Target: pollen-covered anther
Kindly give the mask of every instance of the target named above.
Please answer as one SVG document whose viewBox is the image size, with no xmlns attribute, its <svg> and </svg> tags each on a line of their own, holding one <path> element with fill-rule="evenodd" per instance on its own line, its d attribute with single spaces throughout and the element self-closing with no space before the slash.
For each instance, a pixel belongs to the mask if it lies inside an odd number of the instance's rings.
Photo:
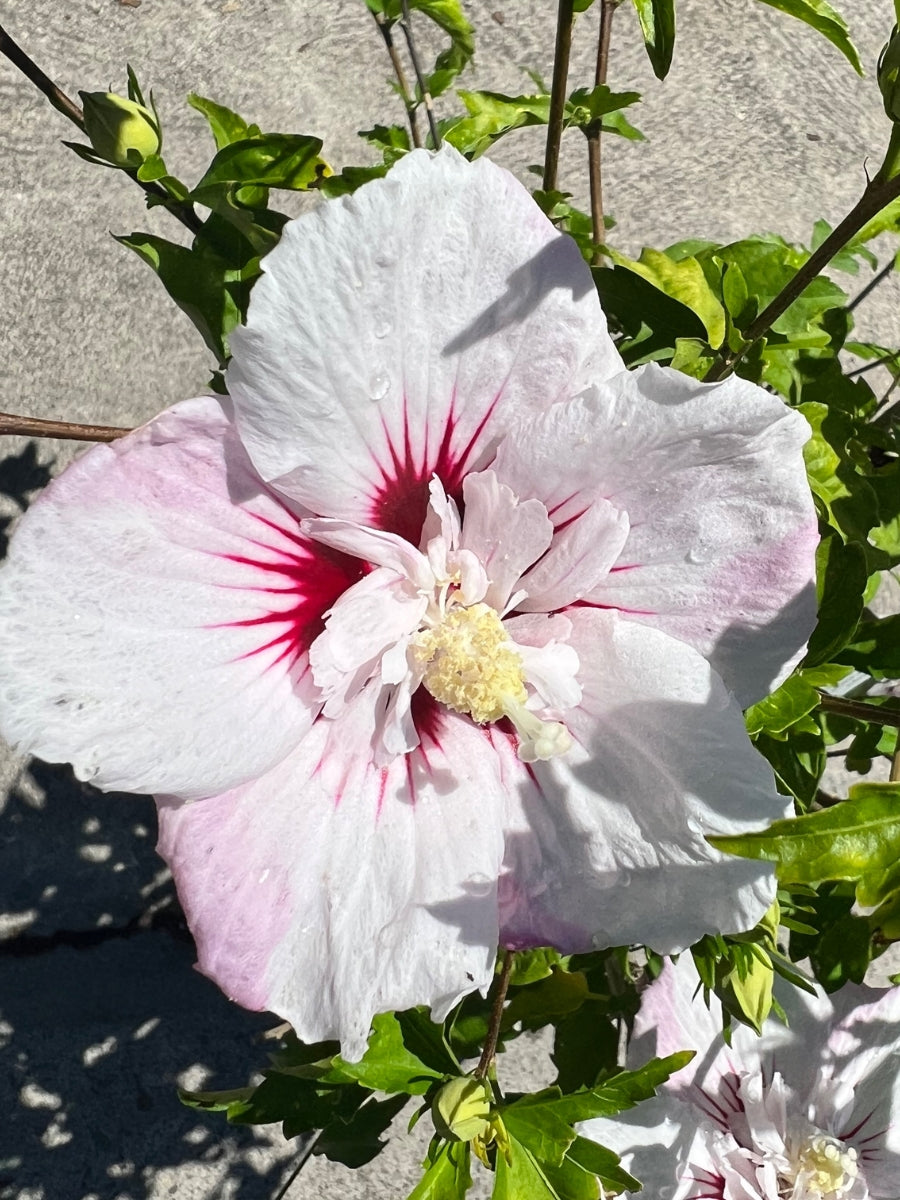
<svg viewBox="0 0 900 1200">
<path fill-rule="evenodd" d="M 843 1197 L 849 1192 L 858 1175 L 857 1152 L 854 1148 L 845 1146 L 841 1141 L 825 1134 L 816 1134 L 808 1139 L 799 1152 L 797 1163 L 808 1193 L 812 1197 Z"/>
<path fill-rule="evenodd" d="M 420 631 L 412 640 L 412 653 L 424 669 L 423 684 L 436 699 L 455 711 L 468 714 L 481 725 L 508 717 L 519 735 L 518 757 L 528 762 L 552 757 L 569 749 L 572 741 L 562 723 L 544 721 L 525 707 L 527 694 L 522 658 L 504 629 L 498 613 L 487 604 L 480 603 L 469 606 L 452 608 L 437 626 Z"/>
</svg>

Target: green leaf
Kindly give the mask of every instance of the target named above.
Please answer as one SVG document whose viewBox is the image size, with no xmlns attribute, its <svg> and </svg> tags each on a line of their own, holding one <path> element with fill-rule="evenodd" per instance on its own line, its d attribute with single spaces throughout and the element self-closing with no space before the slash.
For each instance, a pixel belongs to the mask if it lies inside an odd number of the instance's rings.
<svg viewBox="0 0 900 1200">
<path fill-rule="evenodd" d="M 502 1118 L 505 1127 L 521 1144 L 527 1147 L 539 1162 L 559 1165 L 569 1147 L 575 1139 L 575 1132 L 570 1123 L 554 1111 L 553 1105 L 547 1103 L 542 1092 L 526 1097 L 503 1109 Z"/>
<path fill-rule="evenodd" d="M 329 171 L 327 164 L 319 156 L 322 146 L 322 140 L 313 136 L 285 134 L 268 134 L 249 137 L 226 145 L 218 151 L 207 170 L 190 195 L 191 200 L 210 206 L 224 184 L 235 184 L 305 191 Z"/>
<path fill-rule="evenodd" d="M 658 1087 L 672 1075 L 690 1062 L 694 1055 L 693 1050 L 674 1054 L 662 1059 L 654 1059 L 637 1070 L 619 1072 L 596 1086 L 563 1095 L 559 1088 L 549 1088 L 515 1103 L 502 1110 L 503 1119 L 520 1105 L 527 1105 L 534 1121 L 534 1109 L 544 1109 L 570 1124 L 602 1116 L 611 1116 L 630 1108 L 653 1095 Z"/>
<path fill-rule="evenodd" d="M 427 1169 L 422 1179 L 409 1196 L 407 1200 L 462 1200 L 472 1183 L 469 1167 L 470 1149 L 468 1143 L 457 1142 L 443 1144 Z"/>
<path fill-rule="evenodd" d="M 836 533 L 822 538 L 816 552 L 818 615 L 818 623 L 810 639 L 804 665 L 811 666 L 832 660 L 853 636 L 862 612 L 868 576 L 865 552 L 858 544 L 851 542 L 845 544 Z"/>
<path fill-rule="evenodd" d="M 584 1171 L 598 1177 L 603 1186 L 616 1192 L 625 1191 L 640 1191 L 640 1182 L 619 1166 L 619 1157 L 615 1152 L 587 1138 L 577 1137 L 567 1153 L 567 1159 L 578 1166 Z"/>
<path fill-rule="evenodd" d="M 841 661 L 877 677 L 900 677 L 900 614 L 894 614 L 888 617 L 862 621 L 852 636 L 852 641 L 844 646 L 840 653 Z"/>
<path fill-rule="evenodd" d="M 605 118 L 639 101 L 640 93 L 633 91 L 615 93 L 605 84 L 600 84 L 591 89 L 584 88 L 574 91 L 569 97 L 566 104 L 564 122 L 566 127 L 580 128 L 588 135 L 601 132 L 621 132 L 606 122 Z"/>
<path fill-rule="evenodd" d="M 505 1154 L 502 1150 L 497 1156 L 496 1179 L 492 1195 L 493 1200 L 561 1200 L 545 1174 L 530 1152 L 514 1137 L 510 1135 Z"/>
<path fill-rule="evenodd" d="M 847 58 L 859 75 L 863 73 L 857 50 L 850 39 L 847 24 L 835 9 L 825 0 L 761 0 L 765 4 L 803 21 L 822 34 Z"/>
<path fill-rule="evenodd" d="M 616 265 L 635 272 L 661 291 L 685 306 L 698 316 L 704 327 L 709 343 L 714 349 L 720 347 L 725 337 L 726 322 L 724 308 L 709 285 L 699 261 L 690 255 L 675 261 L 663 252 L 644 248 L 638 261 L 632 260 L 615 251 L 611 251 L 611 256 Z"/>
<path fill-rule="evenodd" d="M 618 1045 L 618 1028 L 597 1001 L 588 1001 L 572 1015 L 554 1020 L 555 1034 L 552 1058 L 558 1072 L 556 1083 L 565 1092 L 595 1085 L 600 1077 L 615 1068 Z"/>
<path fill-rule="evenodd" d="M 546 124 L 549 118 L 550 95 L 511 96 L 496 92 L 459 90 L 458 94 L 469 115 L 442 126 L 442 138 L 470 158 L 477 158 L 497 139 L 514 130 L 525 126 Z"/>
<path fill-rule="evenodd" d="M 776 822 L 766 830 L 757 833 L 707 838 L 718 849 L 752 859 L 775 862 L 780 882 L 814 884 L 829 880 L 848 880 L 856 883 L 856 896 L 860 904 L 868 906 L 880 903 L 889 892 L 900 886 L 900 784 L 861 784 L 850 788 L 849 799 L 828 809 Z"/>
<path fill-rule="evenodd" d="M 521 1021 L 526 1028 L 539 1028 L 556 1018 L 570 1014 L 580 1008 L 589 995 L 587 980 L 582 972 L 567 972 L 558 965 L 554 965 L 549 976 L 517 992 L 510 1001 L 504 1013 L 503 1027 L 507 1028 Z"/>
<path fill-rule="evenodd" d="M 339 1115 L 323 1129 L 315 1143 L 314 1153 L 354 1169 L 361 1167 L 377 1156 L 387 1143 L 382 1136 L 389 1128 L 394 1118 L 404 1108 L 408 1098 L 405 1093 L 383 1100 L 369 1099 L 347 1118 Z"/>
<path fill-rule="evenodd" d="M 319 187 L 320 192 L 327 198 L 332 198 L 353 193 L 357 188 L 374 179 L 384 177 L 389 169 L 387 163 L 370 166 L 347 166 L 338 174 L 322 178 Z"/>
<path fill-rule="evenodd" d="M 565 969 L 564 961 L 560 953 L 555 949 L 545 947 L 516 952 L 510 977 L 510 986 L 515 987 L 525 986 L 546 978 L 552 974 L 554 968 L 559 967 Z"/>
<path fill-rule="evenodd" d="M 771 735 L 777 735 L 796 723 L 803 717 L 817 708 L 819 704 L 819 695 L 815 688 L 800 675 L 795 675 L 786 680 L 775 692 L 746 711 L 745 716 L 748 734 L 753 736 L 765 730 Z"/>
<path fill-rule="evenodd" d="M 402 1092 L 411 1095 L 425 1094 L 435 1081 L 443 1077 L 442 1073 L 433 1070 L 406 1047 L 400 1022 L 395 1014 L 387 1013 L 374 1017 L 373 1028 L 365 1055 L 359 1063 L 349 1063 L 340 1058 L 334 1060 L 333 1071 L 324 1078 L 339 1080 L 354 1080 L 369 1089 L 392 1093 Z"/>
<path fill-rule="evenodd" d="M 116 240 L 133 250 L 155 270 L 171 298 L 188 316 L 198 330 L 220 366 L 224 366 L 228 357 L 227 337 L 240 322 L 242 314 L 243 281 L 258 272 L 258 265 L 235 270 L 209 248 L 201 244 L 189 249 L 151 234 L 134 233 L 128 236 L 117 236 Z"/>
<path fill-rule="evenodd" d="M 190 93 L 187 98 L 189 105 L 204 115 L 208 121 L 218 151 L 229 145 L 247 139 L 261 136 L 259 126 L 250 125 L 236 113 L 226 107 L 195 93 Z"/>
<path fill-rule="evenodd" d="M 601 267 L 594 270 L 593 275 L 603 307 L 612 325 L 619 328 L 626 336 L 618 348 L 629 369 L 642 362 L 672 359 L 679 338 L 694 338 L 706 342 L 706 331 L 699 317 L 687 306 L 667 295 L 656 286 L 629 268 L 618 266 L 613 268 Z"/>
<path fill-rule="evenodd" d="M 663 80 L 670 69 L 674 47 L 675 35 L 675 0 L 632 0 L 639 18 L 644 44 L 656 77 Z"/>
<path fill-rule="evenodd" d="M 255 1091 L 255 1086 L 247 1086 L 241 1088 L 217 1091 L 199 1091 L 195 1092 L 183 1089 L 178 1089 L 178 1097 L 181 1103 L 188 1107 L 209 1112 L 223 1111 L 227 1113 L 230 1120 L 232 1112 L 239 1112 L 244 1110 L 248 1101 Z"/>
</svg>

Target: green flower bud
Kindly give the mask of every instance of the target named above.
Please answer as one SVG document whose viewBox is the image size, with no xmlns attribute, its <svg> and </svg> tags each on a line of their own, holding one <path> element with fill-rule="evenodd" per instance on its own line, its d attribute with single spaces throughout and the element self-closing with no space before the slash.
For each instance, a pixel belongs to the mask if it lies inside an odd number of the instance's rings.
<svg viewBox="0 0 900 1200">
<path fill-rule="evenodd" d="M 453 1079 L 443 1086 L 438 1093 L 432 1109 L 432 1119 L 439 1135 L 452 1141 L 469 1141 L 486 1136 L 490 1129 L 490 1121 L 492 1097 L 490 1088 L 486 1081 L 467 1076 Z"/>
<path fill-rule="evenodd" d="M 85 131 L 96 155 L 119 166 L 137 167 L 146 159 L 158 153 L 161 145 L 161 132 L 154 113 L 138 103 L 113 93 L 80 92 L 84 108 Z"/>
<path fill-rule="evenodd" d="M 887 115 L 893 122 L 900 122 L 900 27 L 895 26 L 890 40 L 882 49 L 877 68 L 877 77 Z"/>
</svg>

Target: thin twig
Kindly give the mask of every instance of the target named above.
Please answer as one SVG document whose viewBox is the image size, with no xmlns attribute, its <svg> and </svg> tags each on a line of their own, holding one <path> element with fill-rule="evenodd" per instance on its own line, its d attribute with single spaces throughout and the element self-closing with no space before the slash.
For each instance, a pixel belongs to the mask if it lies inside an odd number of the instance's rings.
<svg viewBox="0 0 900 1200">
<path fill-rule="evenodd" d="M 391 60 L 397 81 L 399 92 L 406 109 L 413 144 L 414 148 L 420 148 L 422 144 L 416 109 L 416 101 L 410 92 L 405 72 L 392 33 L 392 23 L 387 20 L 383 13 L 372 13 L 378 27 Z"/>
<path fill-rule="evenodd" d="M 65 421 L 45 420 L 4 413 L 0 413 L 0 435 L 19 435 L 27 437 L 56 438 L 82 441 L 109 442 L 122 437 L 132 431 L 127 428 L 75 423 Z"/>
<path fill-rule="evenodd" d="M 488 1074 L 495 1055 L 504 1008 L 514 957 L 512 950 L 504 949 L 502 953 L 502 964 L 500 973 L 497 979 L 495 993 L 490 1015 L 488 1031 L 480 1060 L 473 1074 L 475 1078 L 482 1079 Z"/>
<path fill-rule="evenodd" d="M 858 377 L 871 371 L 879 367 L 890 363 L 896 365 L 900 353 L 891 353 L 867 363 L 862 366 L 846 372 L 846 377 L 850 379 Z"/>
<path fill-rule="evenodd" d="M 431 135 L 434 150 L 441 148 L 441 140 L 433 108 L 433 101 L 429 91 L 421 68 L 412 33 L 409 5 L 408 0 L 402 0 L 403 19 L 400 24 L 406 41 L 408 50 L 424 105 Z"/>
<path fill-rule="evenodd" d="M 289 1190 L 303 1169 L 314 1150 L 318 1141 L 324 1131 L 320 1130 L 311 1135 L 300 1151 L 296 1165 L 290 1176 L 272 1200 L 283 1200 Z"/>
<path fill-rule="evenodd" d="M 81 132 L 85 133 L 83 110 L 63 92 L 34 62 L 0 25 L 0 53 L 9 59 L 45 96 L 53 106 L 75 124 Z M 136 182 L 147 195 L 159 199 L 164 207 L 193 233 L 197 233 L 203 228 L 203 222 L 189 203 L 176 200 L 167 193 L 164 188 L 154 182 L 145 182 L 138 179 L 136 171 L 124 169 L 126 174 Z"/>
<path fill-rule="evenodd" d="M 704 377 L 704 382 L 716 382 L 726 377 L 745 354 L 754 346 L 840 250 L 879 212 L 900 195 L 900 174 L 885 181 L 876 176 L 867 186 L 856 205 L 799 269 L 782 290 L 742 334 L 745 342 L 739 350 L 720 353 Z"/>
<path fill-rule="evenodd" d="M 893 709 L 878 705 L 819 692 L 820 708 L 838 715 L 866 722 L 900 728 L 900 709 Z"/>
<path fill-rule="evenodd" d="M 889 777 L 889 782 L 894 783 L 900 783 L 900 742 L 899 742 L 892 758 L 891 767 Z"/>
<path fill-rule="evenodd" d="M 567 94 L 568 69 L 574 17 L 574 0 L 559 0 L 550 109 L 549 115 L 543 181 L 543 191 L 552 191 L 556 189 L 562 130 Z"/>
<path fill-rule="evenodd" d="M 593 240 L 598 247 L 605 241 L 605 227 L 602 192 L 601 147 L 601 129 L 599 125 L 588 137 L 588 147 L 590 192 Z M 595 87 L 606 83 L 607 77 L 612 18 L 620 0 L 601 0 L 600 19 L 597 60 L 595 74 Z M 594 253 L 593 264 L 598 266 L 603 256 L 599 248 Z"/>
<path fill-rule="evenodd" d="M 846 307 L 848 312 L 852 311 L 878 287 L 894 270 L 894 262 L 892 258 L 891 261 L 875 275 L 863 289 L 854 297 L 850 301 Z"/>
</svg>

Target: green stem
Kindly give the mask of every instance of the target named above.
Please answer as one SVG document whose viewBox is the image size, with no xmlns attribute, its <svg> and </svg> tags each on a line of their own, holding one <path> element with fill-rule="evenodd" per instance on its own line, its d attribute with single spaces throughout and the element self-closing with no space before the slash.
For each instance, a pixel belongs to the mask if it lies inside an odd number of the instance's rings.
<svg viewBox="0 0 900 1200">
<path fill-rule="evenodd" d="M 722 351 L 704 376 L 704 382 L 715 382 L 721 380 L 733 370 L 737 362 L 768 332 L 771 327 L 844 246 L 877 214 L 900 195 L 900 175 L 884 178 L 882 169 L 868 184 L 856 205 L 817 249 L 811 255 L 782 290 L 743 333 L 744 343 L 738 351 Z M 891 142 L 897 139 L 899 148 L 898 127 L 894 127 Z M 890 150 L 885 160 L 886 164 L 891 156 Z"/>
<path fill-rule="evenodd" d="M 574 18 L 574 0 L 559 0 L 558 7 L 555 52 L 543 180 L 543 191 L 551 191 L 556 189 L 562 130 L 567 94 L 568 69 Z"/>
<path fill-rule="evenodd" d="M 842 697 L 837 697 L 820 691 L 820 707 L 827 712 L 865 722 L 900 728 L 900 710 Z"/>
<path fill-rule="evenodd" d="M 482 1054 L 474 1073 L 475 1078 L 483 1079 L 488 1073 L 494 1060 L 509 982 L 514 959 L 513 951 L 505 949 L 501 951 L 502 959 L 502 967 L 496 982 L 494 998 L 491 1010 L 487 1034 Z"/>
</svg>

